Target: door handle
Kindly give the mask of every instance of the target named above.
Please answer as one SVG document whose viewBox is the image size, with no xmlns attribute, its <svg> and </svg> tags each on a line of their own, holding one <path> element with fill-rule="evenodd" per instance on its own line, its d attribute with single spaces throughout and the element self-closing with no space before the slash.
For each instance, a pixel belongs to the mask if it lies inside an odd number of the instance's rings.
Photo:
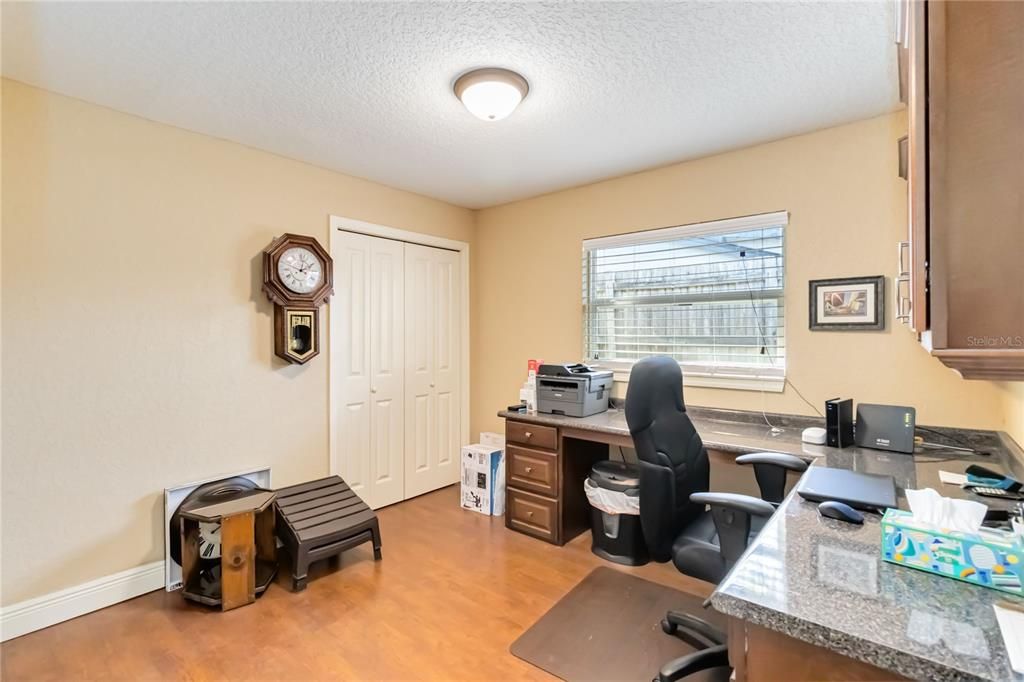
<svg viewBox="0 0 1024 682">
<path fill-rule="evenodd" d="M 377 389 L 376 387 L 372 387 L 371 389 L 371 393 L 375 394 L 377 393 Z"/>
</svg>

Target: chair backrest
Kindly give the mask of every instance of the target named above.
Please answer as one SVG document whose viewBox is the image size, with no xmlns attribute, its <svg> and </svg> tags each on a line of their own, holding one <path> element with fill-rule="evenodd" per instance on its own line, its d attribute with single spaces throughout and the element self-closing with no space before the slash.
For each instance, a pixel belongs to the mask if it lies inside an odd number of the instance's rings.
<svg viewBox="0 0 1024 682">
<path fill-rule="evenodd" d="M 682 374 L 677 361 L 663 355 L 642 359 L 631 368 L 625 406 L 625 414 L 638 456 L 640 473 L 639 486 L 641 527 L 652 558 L 664 562 L 671 558 L 672 544 L 686 526 L 703 511 L 703 506 L 690 502 L 690 494 L 697 492 L 707 492 L 709 484 L 709 462 L 705 448 L 686 411 L 683 399 Z"/>
</svg>

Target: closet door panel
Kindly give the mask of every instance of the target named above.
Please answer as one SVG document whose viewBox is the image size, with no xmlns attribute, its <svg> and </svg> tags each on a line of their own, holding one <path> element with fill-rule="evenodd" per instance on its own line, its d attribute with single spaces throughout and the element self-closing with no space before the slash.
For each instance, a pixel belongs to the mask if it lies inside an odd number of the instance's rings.
<svg viewBox="0 0 1024 682">
<path fill-rule="evenodd" d="M 355 492 L 374 509 L 404 499 L 404 324 L 404 255 L 401 243 L 339 231 L 332 243 L 335 266 L 335 294 L 330 305 L 332 345 L 331 384 L 335 411 L 334 460 L 335 468 Z"/>
<path fill-rule="evenodd" d="M 458 459 L 460 448 L 459 424 L 460 356 L 459 314 L 460 308 L 459 292 L 460 286 L 458 253 L 435 249 L 435 267 L 433 275 L 436 284 L 435 295 L 436 344 L 434 349 L 435 391 L 437 410 L 437 481 L 439 485 L 446 485 L 459 480 Z"/>
<path fill-rule="evenodd" d="M 438 488 L 459 479 L 450 480 L 444 475 L 444 471 L 456 466 L 456 462 L 459 452 L 459 446 L 456 431 L 457 423 L 452 423 L 456 408 L 453 394 L 449 392 L 438 392 L 435 398 L 437 417 L 436 421 L 437 427 L 435 438 L 437 453 L 436 465 L 438 470 Z"/>
<path fill-rule="evenodd" d="M 406 244 L 406 289 L 407 315 L 406 342 L 411 358 L 406 367 L 407 417 L 407 446 L 406 497 L 412 497 L 458 481 L 459 424 L 458 399 L 458 338 L 457 317 L 458 265 L 457 254 L 443 250 Z"/>
<path fill-rule="evenodd" d="M 410 396 L 413 407 L 410 426 L 411 446 L 408 451 L 411 468 L 411 475 L 415 475 L 428 470 L 430 465 L 430 427 L 433 422 L 432 413 L 432 403 L 431 396 L 427 393 Z"/>
<path fill-rule="evenodd" d="M 372 409 L 370 398 L 370 303 L 369 299 L 370 255 L 368 238 L 340 232 L 331 243 L 335 270 L 335 294 L 330 302 L 331 349 L 331 386 L 334 393 L 335 435 L 334 467 L 354 491 L 373 506 L 372 478 L 370 462 Z"/>
<path fill-rule="evenodd" d="M 432 490 L 432 475 L 433 463 L 436 459 L 436 402 L 433 389 L 434 379 L 434 300 L 431 283 L 431 276 L 433 268 L 431 249 L 407 244 L 405 248 L 406 300 L 406 344 L 407 348 L 406 381 L 407 410 L 406 431 L 407 437 L 406 460 L 406 498 Z"/>
<path fill-rule="evenodd" d="M 370 336 L 371 398 L 373 415 L 371 434 L 371 469 L 376 507 L 404 500 L 404 364 L 405 348 L 404 325 L 404 251 L 402 243 L 383 239 L 372 238 L 370 284 Z"/>
</svg>

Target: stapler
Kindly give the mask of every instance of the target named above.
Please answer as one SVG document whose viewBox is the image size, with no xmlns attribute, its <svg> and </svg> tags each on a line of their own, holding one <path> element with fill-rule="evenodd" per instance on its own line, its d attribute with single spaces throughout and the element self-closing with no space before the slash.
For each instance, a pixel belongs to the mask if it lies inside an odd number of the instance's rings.
<svg viewBox="0 0 1024 682">
<path fill-rule="evenodd" d="M 1021 489 L 1022 484 L 1011 477 L 1004 475 L 982 466 L 978 465 L 969 465 L 964 473 L 967 475 L 967 486 L 982 486 L 992 488 L 998 488 L 1012 492 L 1016 492 Z"/>
<path fill-rule="evenodd" d="M 980 496 L 1013 501 L 1019 501 L 1024 500 L 1024 493 L 1020 492 L 1023 484 L 1015 479 L 978 465 L 971 465 L 966 469 L 967 483 L 962 487 Z"/>
</svg>

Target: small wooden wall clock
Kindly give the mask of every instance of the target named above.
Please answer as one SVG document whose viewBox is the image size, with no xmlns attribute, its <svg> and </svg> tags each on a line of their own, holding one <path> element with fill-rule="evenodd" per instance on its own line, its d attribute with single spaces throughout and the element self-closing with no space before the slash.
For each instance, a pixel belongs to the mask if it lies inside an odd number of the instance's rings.
<svg viewBox="0 0 1024 682">
<path fill-rule="evenodd" d="M 319 330 L 319 309 L 333 293 L 333 266 L 331 257 L 313 237 L 285 233 L 275 239 L 263 252 L 264 277 L 263 290 L 275 306 L 274 322 L 275 354 L 291 363 L 304 364 L 317 355 L 320 349 Z"/>
</svg>

